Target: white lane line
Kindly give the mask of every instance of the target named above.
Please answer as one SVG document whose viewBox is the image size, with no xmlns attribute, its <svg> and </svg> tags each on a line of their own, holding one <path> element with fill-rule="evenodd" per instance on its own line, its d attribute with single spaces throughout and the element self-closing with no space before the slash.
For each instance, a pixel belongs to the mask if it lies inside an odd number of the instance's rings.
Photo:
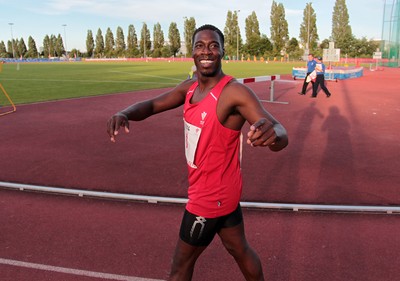
<svg viewBox="0 0 400 281">
<path fill-rule="evenodd" d="M 29 268 L 40 270 L 55 272 L 83 276 L 98 278 L 103 279 L 115 280 L 130 281 L 164 281 L 160 279 L 152 279 L 137 277 L 121 275 L 89 271 L 76 269 L 66 268 L 34 263 L 24 262 L 16 260 L 6 259 L 0 258 L 0 264 Z"/>
</svg>

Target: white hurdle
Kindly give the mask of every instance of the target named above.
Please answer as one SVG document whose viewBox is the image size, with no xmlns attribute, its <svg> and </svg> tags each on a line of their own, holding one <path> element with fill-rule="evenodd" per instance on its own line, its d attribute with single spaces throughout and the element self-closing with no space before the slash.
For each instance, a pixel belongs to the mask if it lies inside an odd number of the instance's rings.
<svg viewBox="0 0 400 281">
<path fill-rule="evenodd" d="M 278 101 L 277 102 L 274 98 L 274 83 L 276 80 L 280 80 L 280 75 L 273 75 L 271 76 L 263 76 L 244 78 L 240 78 L 236 80 L 240 82 L 240 83 L 245 84 L 250 83 L 267 81 L 271 81 L 270 90 L 270 99 L 268 100 L 259 100 L 262 102 L 279 103 L 284 104 L 288 104 L 288 102 Z"/>
</svg>

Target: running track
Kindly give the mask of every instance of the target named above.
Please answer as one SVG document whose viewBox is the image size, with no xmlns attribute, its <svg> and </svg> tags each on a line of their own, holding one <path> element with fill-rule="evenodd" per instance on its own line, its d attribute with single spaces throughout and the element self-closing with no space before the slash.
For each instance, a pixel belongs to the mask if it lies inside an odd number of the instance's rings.
<svg viewBox="0 0 400 281">
<path fill-rule="evenodd" d="M 289 101 L 288 105 L 267 103 L 266 107 L 288 127 L 291 143 L 287 150 L 279 153 L 245 147 L 243 165 L 245 185 L 243 201 L 348 204 L 399 205 L 399 165 L 398 125 L 399 105 L 399 69 L 370 72 L 366 70 L 363 78 L 327 83 L 333 95 L 327 100 L 321 92 L 317 99 L 296 95 L 301 86 L 301 81 L 276 82 L 276 100 Z M 101 97 L 19 106 L 17 112 L 0 119 L 1 141 L 0 181 L 4 181 L 62 187 L 153 195 L 185 197 L 186 176 L 182 151 L 181 109 L 163 114 L 163 118 L 153 117 L 132 127 L 130 135 L 119 138 L 116 144 L 110 143 L 105 133 L 105 121 L 115 111 L 133 102 L 161 92 L 144 91 Z M 164 280 L 168 272 L 170 259 L 177 236 L 183 206 L 162 204 L 157 205 L 0 190 L 0 280 L 147 280 L 141 278 Z M 244 209 L 248 238 L 261 257 L 267 280 L 395 280 L 400 274 L 400 263 L 397 258 L 400 247 L 398 215 L 275 211 Z M 194 280 L 243 280 L 232 260 L 224 251 L 216 239 L 199 261 Z M 264 84 L 250 84 L 263 99 L 268 98 L 268 92 Z"/>
</svg>

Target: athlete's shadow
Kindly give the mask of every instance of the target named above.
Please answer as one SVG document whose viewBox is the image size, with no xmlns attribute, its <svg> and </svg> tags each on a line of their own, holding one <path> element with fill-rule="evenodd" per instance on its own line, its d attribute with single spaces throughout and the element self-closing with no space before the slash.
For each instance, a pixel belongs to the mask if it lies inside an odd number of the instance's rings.
<svg viewBox="0 0 400 281">
<path fill-rule="evenodd" d="M 267 194 L 274 194 L 282 192 L 276 188 L 279 182 L 284 181 L 283 191 L 292 196 L 285 196 L 295 201 L 299 194 L 305 192 L 301 188 L 302 174 L 302 170 L 310 168 L 311 163 L 303 161 L 307 153 L 312 131 L 315 130 L 316 124 L 320 124 L 324 116 L 316 105 L 315 100 L 299 112 L 294 116 L 299 116 L 297 121 L 296 131 L 289 135 L 290 143 L 288 147 L 288 155 L 284 158 L 284 162 L 278 161 L 269 172 L 265 181 L 269 183 L 266 190 Z M 290 268 L 295 267 L 296 262 L 291 259 L 293 251 L 299 251 L 298 247 L 287 241 L 296 241 L 297 234 L 293 230 L 293 224 L 284 220 L 280 224 L 282 236 L 274 242 L 279 244 L 279 252 L 267 258 L 274 262 L 274 256 L 279 257 L 279 262 L 285 263 L 285 267 L 289 269 L 283 272 L 272 271 L 268 271 L 269 280 L 294 280 Z M 290 135 L 296 136 L 295 140 L 290 139 Z M 287 167 L 282 174 L 282 166 Z M 271 178 L 274 181 L 271 183 Z"/>
<path fill-rule="evenodd" d="M 354 198 L 360 197 L 354 194 L 355 175 L 353 151 L 350 135 L 351 126 L 349 122 L 340 112 L 338 106 L 332 106 L 329 110 L 329 115 L 321 126 L 321 131 L 327 134 L 326 146 L 320 162 L 319 178 L 317 186 L 321 195 L 327 200 L 335 198 L 332 202 L 349 203 L 354 202 Z M 349 200 L 351 202 L 345 202 Z"/>
<path fill-rule="evenodd" d="M 309 142 L 308 138 L 310 134 L 315 128 L 315 123 L 319 123 L 320 121 L 315 119 L 322 119 L 325 117 L 318 108 L 315 101 L 313 101 L 304 109 L 295 116 L 299 116 L 295 133 L 289 134 L 290 143 L 287 149 L 285 157 L 279 156 L 279 159 L 272 168 L 268 170 L 267 177 L 264 181 L 269 183 L 265 191 L 268 194 L 276 194 L 277 190 L 276 186 L 284 180 L 284 188 L 286 191 L 290 191 L 293 196 L 296 197 L 295 193 L 298 189 L 301 176 L 301 168 L 310 163 L 304 163 L 303 154 L 307 153 L 306 150 Z M 290 137 L 292 135 L 297 137 L 293 141 Z M 281 167 L 286 166 L 286 170 Z"/>
</svg>

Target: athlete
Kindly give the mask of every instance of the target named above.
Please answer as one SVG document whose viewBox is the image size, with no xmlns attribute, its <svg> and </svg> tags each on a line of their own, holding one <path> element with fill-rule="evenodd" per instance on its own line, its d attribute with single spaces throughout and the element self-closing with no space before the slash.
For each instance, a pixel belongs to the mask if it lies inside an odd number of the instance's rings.
<svg viewBox="0 0 400 281">
<path fill-rule="evenodd" d="M 247 136 L 247 144 L 256 147 L 268 147 L 273 151 L 280 151 L 288 145 L 288 138 L 285 128 L 270 114 L 263 107 L 253 91 L 230 76 L 223 74 L 221 61 L 224 55 L 224 37 L 220 30 L 212 25 L 203 25 L 196 30 L 193 36 L 193 58 L 197 71 L 197 79 L 187 79 L 174 88 L 157 97 L 134 104 L 110 117 L 107 128 L 111 141 L 115 142 L 121 126 L 129 133 L 129 121 L 140 121 L 152 115 L 183 105 L 185 148 L 189 177 L 188 200 L 182 220 L 179 237 L 173 257 L 169 280 L 191 280 L 196 260 L 211 242 L 217 233 L 224 246 L 236 261 L 246 280 L 264 280 L 262 267 L 259 257 L 249 245 L 245 236 L 241 207 L 239 203 L 242 190 L 242 179 L 239 154 L 241 129 L 246 121 L 251 124 Z"/>
</svg>

